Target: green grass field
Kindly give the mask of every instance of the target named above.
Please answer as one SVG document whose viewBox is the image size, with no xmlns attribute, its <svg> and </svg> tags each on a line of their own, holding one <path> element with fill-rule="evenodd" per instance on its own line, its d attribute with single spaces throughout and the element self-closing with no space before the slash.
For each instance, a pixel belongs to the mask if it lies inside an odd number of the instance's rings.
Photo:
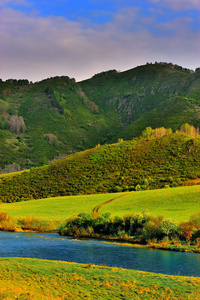
<svg viewBox="0 0 200 300">
<path fill-rule="evenodd" d="M 68 218 L 73 216 L 74 214 L 78 214 L 84 212 L 91 213 L 93 208 L 94 207 L 110 199 L 115 197 L 116 194 L 101 194 L 91 195 L 69 196 L 59 197 L 28 201 L 12 203 L 4 203 L 0 204 L 0 212 L 7 212 L 7 214 L 16 218 L 27 216 L 33 216 L 54 221 L 64 221 Z"/>
<path fill-rule="evenodd" d="M 190 216 L 200 211 L 200 185 L 196 186 L 172 188 L 167 189 L 122 193 L 102 194 L 91 195 L 71 196 L 28 201 L 13 203 L 4 203 L 0 204 L 0 211 L 5 212 L 9 215 L 18 218 L 28 216 L 33 216 L 54 221 L 63 221 L 76 214 L 83 212 L 91 213 L 94 207 L 103 203 L 120 195 L 124 196 L 102 206 L 99 210 L 100 214 L 108 212 L 113 216 L 122 216 L 128 214 L 133 214 L 145 211 L 147 211 L 154 216 L 161 215 L 166 218 L 170 218 L 179 222 L 189 220 Z"/>
<path fill-rule="evenodd" d="M 200 278 L 191 277 L 171 276 L 132 270 L 112 268 L 105 266 L 86 265 L 82 264 L 64 262 L 33 259 L 13 258 L 0 258 L 0 299 L 38 299 L 42 300 L 47 299 L 122 299 L 188 299 L 200 299 Z"/>
<path fill-rule="evenodd" d="M 166 189 L 154 190 L 128 193 L 123 197 L 115 200 L 105 205 L 100 208 L 99 213 L 111 212 L 112 217 L 116 215 L 121 216 L 131 213 L 132 214 L 147 211 L 154 216 L 162 215 L 166 218 L 170 218 L 179 222 L 188 221 L 191 215 L 195 214 L 200 211 L 200 186 L 181 187 Z"/>
</svg>

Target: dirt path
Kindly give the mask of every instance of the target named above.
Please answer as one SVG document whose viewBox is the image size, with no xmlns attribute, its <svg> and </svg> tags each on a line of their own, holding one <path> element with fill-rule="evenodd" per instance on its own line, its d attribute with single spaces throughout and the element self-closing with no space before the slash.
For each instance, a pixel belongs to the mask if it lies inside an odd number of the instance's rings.
<svg viewBox="0 0 200 300">
<path fill-rule="evenodd" d="M 128 194 L 124 194 L 119 196 L 118 196 L 107 201 L 99 205 L 94 208 L 93 207 L 92 214 L 93 218 L 95 218 L 99 216 L 100 215 L 99 213 L 99 209 L 103 206 L 119 198 L 126 196 Z"/>
</svg>

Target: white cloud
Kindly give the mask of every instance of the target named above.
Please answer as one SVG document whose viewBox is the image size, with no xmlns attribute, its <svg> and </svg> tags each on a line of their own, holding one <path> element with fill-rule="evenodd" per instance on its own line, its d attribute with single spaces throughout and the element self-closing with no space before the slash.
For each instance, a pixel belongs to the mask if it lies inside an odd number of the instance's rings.
<svg viewBox="0 0 200 300">
<path fill-rule="evenodd" d="M 174 10 L 185 10 L 196 9 L 200 10 L 200 5 L 199 0 L 150 0 L 150 2 L 158 4 L 161 6 L 173 9 Z"/>
<path fill-rule="evenodd" d="M 9 4 L 16 5 L 23 5 L 27 6 L 28 5 L 29 7 L 30 3 L 30 0 L 29 2 L 26 0 L 0 0 L 0 6 L 4 6 Z"/>
<path fill-rule="evenodd" d="M 175 19 L 171 21 L 162 22 L 154 26 L 156 29 L 162 33 L 177 35 L 175 34 L 178 32 L 180 36 L 180 33 L 185 34 L 186 34 L 187 31 L 189 31 L 189 29 L 193 22 L 193 19 L 188 17 L 180 17 Z"/>
<path fill-rule="evenodd" d="M 154 20 L 141 19 L 139 8 L 119 10 L 113 20 L 103 25 L 87 23 L 87 28 L 80 22 L 73 22 L 61 17 L 50 17 L 46 18 L 32 15 L 26 15 L 21 12 L 10 9 L 2 9 L 0 12 L 0 40 L 3 41 L 0 45 L 0 78 L 25 78 L 35 81 L 52 76 L 63 75 L 74 77 L 78 80 L 89 78 L 96 73 L 114 68 L 121 71 L 132 68 L 138 65 L 144 64 L 148 61 L 171 61 L 184 67 L 195 68 L 200 65 L 198 42 L 198 32 L 191 33 L 188 26 L 190 19 L 177 19 L 172 22 L 160 24 L 160 33 L 165 32 L 165 35 L 161 34 L 157 35 L 149 30 L 147 25 Z M 170 31 L 174 32 L 172 36 L 167 35 Z"/>
</svg>

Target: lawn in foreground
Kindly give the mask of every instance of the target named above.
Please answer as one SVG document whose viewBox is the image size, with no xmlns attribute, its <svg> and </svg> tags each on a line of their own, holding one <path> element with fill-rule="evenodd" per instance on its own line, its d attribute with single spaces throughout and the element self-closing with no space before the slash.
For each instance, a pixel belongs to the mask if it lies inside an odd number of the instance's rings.
<svg viewBox="0 0 200 300">
<path fill-rule="evenodd" d="M 88 265 L 73 263 L 35 259 L 13 258 L 0 258 L 0 299 L 12 299 L 16 298 L 21 299 L 89 299 L 159 299 L 200 299 L 200 278 L 191 277 L 171 276 L 145 272 L 102 266 Z"/>
<path fill-rule="evenodd" d="M 94 207 L 123 194 L 123 197 L 115 199 L 115 200 L 102 206 L 99 210 L 100 214 L 108 212 L 113 216 L 123 216 L 129 214 L 133 214 L 148 211 L 151 215 L 156 216 L 161 215 L 166 218 L 170 218 L 179 222 L 188 221 L 191 215 L 193 215 L 200 211 L 200 185 L 188 187 L 181 187 L 165 189 L 122 193 L 99 194 L 91 195 L 70 196 L 27 201 L 14 203 L 4 203 L 0 204 L 0 211 L 5 212 L 9 215 L 18 218 L 28 216 L 40 217 L 51 221 L 63 221 L 71 217 L 76 214 L 83 212 L 91 213 Z"/>
</svg>

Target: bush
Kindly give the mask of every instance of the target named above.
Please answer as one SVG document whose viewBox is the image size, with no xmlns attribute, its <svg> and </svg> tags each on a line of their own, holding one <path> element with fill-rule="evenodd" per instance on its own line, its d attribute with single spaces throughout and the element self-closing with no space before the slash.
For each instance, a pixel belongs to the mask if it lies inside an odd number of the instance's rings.
<svg viewBox="0 0 200 300">
<path fill-rule="evenodd" d="M 179 224 L 176 222 L 168 218 L 163 220 L 162 221 L 160 225 L 160 229 L 163 234 L 164 235 L 169 237 L 170 238 L 175 237 L 175 236 L 179 237 L 181 232 L 181 228 Z"/>
<path fill-rule="evenodd" d="M 24 217 L 18 221 L 18 223 L 23 230 L 29 230 L 41 232 L 46 232 L 57 229 L 56 228 L 56 224 L 40 218 L 30 217 Z"/>
<path fill-rule="evenodd" d="M 68 220 L 67 223 L 60 228 L 60 233 L 63 235 L 86 235 L 87 231 L 89 233 L 91 233 L 91 229 L 93 225 L 93 219 L 91 215 L 86 213 L 80 213 L 77 217 Z"/>
<path fill-rule="evenodd" d="M 5 231 L 16 231 L 17 225 L 17 221 L 12 218 L 13 217 L 7 216 L 7 213 L 1 212 L 0 212 L 0 230 Z"/>
<path fill-rule="evenodd" d="M 143 212 L 135 215 L 127 215 L 122 218 L 118 216 L 111 218 L 109 213 L 101 215 L 93 219 L 90 214 L 82 213 L 71 219 L 67 220 L 66 224 L 60 228 L 60 235 L 84 236 L 101 237 L 108 236 L 112 236 L 127 240 L 133 239 L 133 237 L 137 237 L 142 242 L 148 243 L 152 245 L 156 242 L 163 246 L 167 246 L 170 244 L 177 246 L 181 246 L 181 239 L 186 239 L 188 243 L 192 235 L 193 239 L 193 244 L 198 243 L 200 236 L 200 230 L 193 231 L 193 225 L 188 222 L 182 223 L 180 225 L 176 222 L 168 218 L 165 219 L 161 216 L 154 217 L 149 215 L 148 213 Z"/>
<path fill-rule="evenodd" d="M 192 224 L 193 224 L 193 225 L 196 229 L 200 230 L 200 213 L 198 213 L 196 214 L 191 216 L 189 220 L 189 223 Z"/>
<path fill-rule="evenodd" d="M 115 186 L 114 191 L 115 192 L 122 192 L 123 190 L 123 188 L 119 186 Z"/>
<path fill-rule="evenodd" d="M 94 232 L 98 234 L 101 234 L 106 235 L 111 234 L 112 228 L 111 230 L 112 223 L 110 219 L 110 215 L 111 214 L 107 213 L 105 214 L 104 214 L 100 216 L 95 219 L 94 220 L 93 224 Z"/>
<path fill-rule="evenodd" d="M 189 222 L 182 222 L 181 225 L 181 233 L 182 235 L 186 240 L 189 245 L 190 241 L 190 240 L 193 234 L 193 228 L 194 228 L 193 224 L 192 224 Z"/>
</svg>

